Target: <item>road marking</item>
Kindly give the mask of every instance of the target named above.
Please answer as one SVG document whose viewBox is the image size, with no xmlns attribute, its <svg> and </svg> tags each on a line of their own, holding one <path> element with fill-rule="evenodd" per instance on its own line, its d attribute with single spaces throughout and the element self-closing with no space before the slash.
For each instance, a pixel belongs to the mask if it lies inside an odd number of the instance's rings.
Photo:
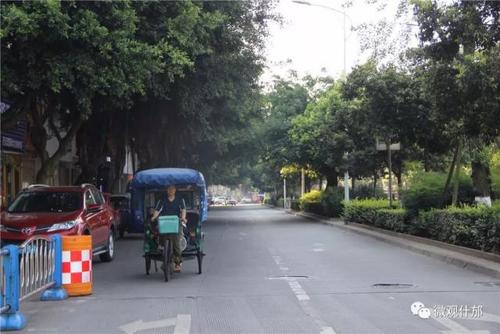
<svg viewBox="0 0 500 334">
<path fill-rule="evenodd" d="M 123 331 L 128 334 L 134 334 L 137 332 L 149 329 L 163 328 L 166 327 L 176 326 L 177 318 L 169 318 L 155 321 L 147 322 L 143 322 L 142 320 L 138 320 L 118 327 Z"/>
<path fill-rule="evenodd" d="M 283 277 L 272 277 L 268 279 L 278 279 L 287 281 L 288 284 L 299 302 L 299 304 L 302 309 L 304 313 L 311 317 L 315 324 L 321 329 L 319 334 L 337 334 L 332 327 L 328 326 L 326 322 L 322 320 L 321 316 L 319 314 L 310 303 L 310 298 L 297 280 L 306 278 L 304 277 L 295 277 L 285 276 Z M 287 267 L 283 266 L 283 262 L 280 256 L 276 255 L 272 255 L 273 260 L 278 266 L 283 273 L 290 269 Z M 271 254 L 275 254 L 275 250 L 270 248 L 269 250 Z M 315 246 L 320 247 L 323 245 L 321 244 L 315 244 Z"/>
<path fill-rule="evenodd" d="M 315 252 L 322 252 L 325 250 L 322 248 L 313 248 L 312 251 Z"/>
<path fill-rule="evenodd" d="M 486 330 L 469 330 L 469 329 L 450 319 L 446 318 L 432 318 L 440 323 L 444 326 L 448 328 L 448 330 L 441 330 L 441 333 L 446 334 L 490 334 L 490 332 Z"/>
<path fill-rule="evenodd" d="M 297 278 L 290 278 L 288 281 L 288 283 L 290 287 L 296 296 L 299 301 L 310 300 L 309 296 L 307 294 L 300 284 L 296 279 Z"/>
<path fill-rule="evenodd" d="M 189 334 L 190 330 L 191 319 L 191 315 L 187 314 L 178 314 L 177 316 L 176 323 L 174 331 L 174 334 Z"/>
<path fill-rule="evenodd" d="M 482 316 L 478 318 L 472 318 L 467 320 L 471 320 L 486 321 L 492 322 L 495 322 L 500 324 L 500 315 L 493 314 L 487 313 L 483 313 L 483 315 Z"/>
<path fill-rule="evenodd" d="M 321 330 L 320 334 L 335 334 L 335 332 L 332 327 L 322 327 Z"/>
</svg>

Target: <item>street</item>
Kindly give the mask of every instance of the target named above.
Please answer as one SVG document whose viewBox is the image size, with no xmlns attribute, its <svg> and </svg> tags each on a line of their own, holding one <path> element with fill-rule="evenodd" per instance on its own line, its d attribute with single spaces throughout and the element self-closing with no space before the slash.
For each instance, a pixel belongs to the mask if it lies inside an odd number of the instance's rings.
<svg viewBox="0 0 500 334">
<path fill-rule="evenodd" d="M 22 333 L 307 333 L 500 333 L 500 282 L 496 279 L 457 267 L 374 239 L 337 228 L 315 223 L 275 209 L 255 205 L 211 209 L 205 228 L 205 244 L 204 273 L 198 276 L 196 260 L 185 260 L 182 273 L 174 275 L 172 280 L 166 283 L 160 270 L 146 277 L 142 252 L 142 236 L 129 235 L 116 243 L 116 257 L 112 263 L 101 263 L 94 257 L 94 290 L 91 296 L 72 298 L 58 302 L 43 302 L 33 299 L 22 303 L 21 308 L 29 323 Z M 436 319 L 424 319 L 411 313 L 410 306 L 417 300 L 429 308 L 454 306 L 471 308 L 480 306 L 481 312 L 475 320 L 471 313 L 461 318 L 455 315 Z"/>
</svg>

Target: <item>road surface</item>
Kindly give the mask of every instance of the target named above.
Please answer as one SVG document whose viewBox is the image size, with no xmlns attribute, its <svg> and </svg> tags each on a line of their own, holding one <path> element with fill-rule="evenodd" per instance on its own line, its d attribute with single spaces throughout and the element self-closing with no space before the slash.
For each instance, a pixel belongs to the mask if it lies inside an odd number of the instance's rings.
<svg viewBox="0 0 500 334">
<path fill-rule="evenodd" d="M 205 246 L 204 273 L 198 276 L 195 260 L 184 261 L 183 273 L 177 274 L 166 284 L 160 271 L 146 277 L 142 255 L 142 240 L 140 236 L 129 236 L 117 242 L 115 261 L 107 263 L 94 262 L 94 292 L 92 296 L 72 298 L 56 302 L 41 302 L 34 299 L 22 303 L 22 310 L 29 323 L 22 333 L 167 333 L 367 333 L 460 333 L 491 334 L 500 333 L 500 280 L 454 266 L 377 240 L 341 229 L 316 223 L 262 206 L 241 206 L 232 208 L 215 208 L 209 212 L 209 219 L 205 226 Z M 427 319 L 412 314 L 410 306 L 419 301 L 434 314 Z"/>
</svg>

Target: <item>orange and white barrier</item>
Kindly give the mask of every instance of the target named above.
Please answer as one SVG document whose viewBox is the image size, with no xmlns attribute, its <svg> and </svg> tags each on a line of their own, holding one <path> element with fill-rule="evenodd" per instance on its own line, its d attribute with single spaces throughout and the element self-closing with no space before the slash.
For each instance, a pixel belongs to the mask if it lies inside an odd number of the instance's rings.
<svg viewBox="0 0 500 334">
<path fill-rule="evenodd" d="M 92 283 L 93 279 L 92 274 L 92 241 L 91 236 L 62 236 L 62 283 L 69 296 L 76 296 L 92 294 Z"/>
</svg>

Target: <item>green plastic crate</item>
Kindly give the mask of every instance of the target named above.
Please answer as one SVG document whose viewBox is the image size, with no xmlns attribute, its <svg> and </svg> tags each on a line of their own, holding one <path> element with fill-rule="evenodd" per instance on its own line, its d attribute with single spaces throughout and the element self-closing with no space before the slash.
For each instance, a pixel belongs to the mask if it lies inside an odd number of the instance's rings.
<svg viewBox="0 0 500 334">
<path fill-rule="evenodd" d="M 177 216 L 173 215 L 168 215 L 170 216 L 160 216 L 159 219 L 159 232 L 160 234 L 171 233 L 178 233 L 179 225 L 179 219 Z"/>
</svg>

